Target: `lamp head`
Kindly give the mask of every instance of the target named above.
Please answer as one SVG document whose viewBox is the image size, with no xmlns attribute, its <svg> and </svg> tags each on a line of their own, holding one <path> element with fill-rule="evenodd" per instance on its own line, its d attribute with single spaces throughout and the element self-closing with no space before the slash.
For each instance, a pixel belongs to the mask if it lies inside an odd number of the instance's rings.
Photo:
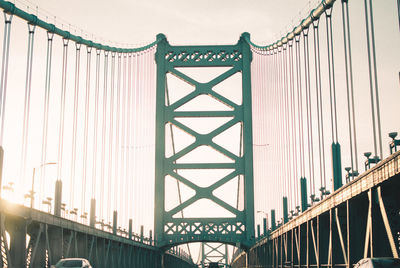
<svg viewBox="0 0 400 268">
<path fill-rule="evenodd" d="M 397 137 L 398 133 L 396 132 L 392 132 L 388 134 L 390 138 L 395 139 Z"/>
<path fill-rule="evenodd" d="M 366 152 L 365 151 L 364 156 L 369 159 L 369 157 L 370 157 L 372 153 L 370 152 Z"/>
</svg>

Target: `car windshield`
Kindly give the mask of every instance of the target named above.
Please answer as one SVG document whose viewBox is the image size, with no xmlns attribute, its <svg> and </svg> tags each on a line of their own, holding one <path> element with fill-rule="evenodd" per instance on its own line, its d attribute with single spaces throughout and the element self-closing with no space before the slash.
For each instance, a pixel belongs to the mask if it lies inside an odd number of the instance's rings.
<svg viewBox="0 0 400 268">
<path fill-rule="evenodd" d="M 56 265 L 56 267 L 82 267 L 82 260 L 65 260 L 58 262 Z"/>
</svg>

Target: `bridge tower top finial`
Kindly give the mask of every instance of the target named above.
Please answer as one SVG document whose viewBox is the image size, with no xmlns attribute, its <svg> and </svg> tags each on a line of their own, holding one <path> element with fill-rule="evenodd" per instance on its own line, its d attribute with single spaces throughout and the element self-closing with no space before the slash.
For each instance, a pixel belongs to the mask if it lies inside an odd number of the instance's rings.
<svg viewBox="0 0 400 268">
<path fill-rule="evenodd" d="M 158 33 L 156 37 L 157 39 L 158 40 L 163 40 L 163 39 L 167 40 L 167 38 L 163 33 L 159 33 L 159 35 Z"/>
<path fill-rule="evenodd" d="M 241 38 L 250 40 L 250 33 L 246 32 L 244 32 L 241 34 Z"/>
</svg>

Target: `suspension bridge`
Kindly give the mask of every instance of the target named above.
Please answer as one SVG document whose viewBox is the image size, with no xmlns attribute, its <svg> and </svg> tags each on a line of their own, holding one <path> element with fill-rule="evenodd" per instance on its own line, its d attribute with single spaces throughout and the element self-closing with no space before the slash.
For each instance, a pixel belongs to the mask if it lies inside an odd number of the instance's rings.
<svg viewBox="0 0 400 268">
<path fill-rule="evenodd" d="M 171 45 L 165 35 L 159 34 L 154 42 L 143 47 L 113 46 L 98 42 L 50 19 L 38 10 L 28 9 L 11 2 L 0 0 L 0 6 L 4 12 L 0 84 L 0 267 L 50 267 L 63 258 L 78 257 L 88 259 L 93 267 L 146 267 L 150 268 L 207 267 L 217 263 L 222 267 L 351 267 L 363 258 L 384 257 L 400 258 L 400 200 L 398 196 L 400 169 L 398 104 L 399 94 L 400 1 L 322 0 L 289 32 L 270 45 L 262 46 L 253 42 L 249 33 L 243 33 L 235 45 Z"/>
</svg>

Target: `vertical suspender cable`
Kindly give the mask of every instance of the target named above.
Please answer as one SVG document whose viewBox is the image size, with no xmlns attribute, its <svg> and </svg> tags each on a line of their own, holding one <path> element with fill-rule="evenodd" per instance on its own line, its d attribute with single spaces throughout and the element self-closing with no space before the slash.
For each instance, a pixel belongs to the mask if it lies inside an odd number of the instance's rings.
<svg viewBox="0 0 400 268">
<path fill-rule="evenodd" d="M 76 158 L 76 150 L 77 128 L 78 115 L 79 101 L 79 83 L 80 61 L 80 52 L 81 44 L 76 43 L 76 48 L 75 71 L 75 81 L 74 104 L 73 121 L 72 138 L 72 146 L 71 163 L 70 194 L 70 202 L 71 208 L 74 208 L 75 206 L 74 198 L 76 193 L 74 189 L 75 189 L 75 180 Z"/>
<path fill-rule="evenodd" d="M 289 97 L 288 91 L 289 91 L 288 81 L 287 66 L 287 46 L 288 45 L 284 44 L 282 53 L 283 69 L 283 86 L 282 88 L 283 92 L 282 97 L 283 95 L 283 102 L 284 120 L 283 122 L 285 131 L 284 136 L 285 138 L 283 143 L 285 147 L 286 157 L 285 161 L 287 164 L 286 171 L 287 169 L 288 191 L 288 198 L 289 208 L 292 208 L 294 199 L 292 195 L 292 188 L 293 190 L 292 181 L 292 167 L 291 150 L 290 127 L 290 109 L 288 101 Z"/>
<path fill-rule="evenodd" d="M 266 85 L 266 81 L 265 72 L 267 56 L 266 57 L 265 51 L 260 51 L 261 56 L 260 59 L 260 68 L 259 75 L 261 79 L 261 85 L 259 89 L 261 96 L 261 100 L 264 105 L 260 105 L 260 112 L 262 116 L 261 121 L 262 119 L 261 129 L 262 127 L 261 136 L 261 140 L 264 146 L 261 154 L 261 158 L 263 162 L 267 162 L 268 147 L 268 143 L 266 139 L 266 133 L 267 129 L 266 124 L 266 115 L 265 110 L 267 89 Z M 260 179 L 266 181 L 267 179 L 266 167 L 263 164 Z M 266 210 L 265 205 L 271 203 L 266 199 L 270 196 L 266 195 L 263 195 L 263 201 L 264 205 L 263 209 Z M 264 184 L 265 188 L 260 187 L 259 191 L 262 192 L 266 190 L 266 184 Z"/>
<path fill-rule="evenodd" d="M 118 199 L 119 201 L 118 196 L 119 191 L 118 184 L 122 184 L 119 171 L 120 167 L 119 159 L 120 151 L 120 114 L 121 106 L 120 108 L 121 94 L 120 95 L 121 87 L 121 60 L 122 54 L 118 52 L 117 67 L 117 82 L 116 111 L 115 120 L 116 118 L 115 127 L 115 142 L 114 169 L 114 177 L 115 181 L 114 194 L 114 209 L 116 212 L 119 208 Z"/>
<path fill-rule="evenodd" d="M 305 177 L 305 158 L 304 139 L 304 135 L 303 112 L 303 101 L 302 92 L 301 69 L 300 40 L 300 35 L 297 35 L 295 40 L 296 44 L 296 78 L 297 84 L 296 89 L 297 89 L 298 111 L 298 119 L 299 129 L 300 151 L 300 162 L 301 177 Z"/>
<path fill-rule="evenodd" d="M 116 183 L 112 183 L 113 163 L 113 141 L 114 135 L 113 137 L 114 127 L 114 99 L 115 77 L 115 52 L 111 52 L 111 80 L 110 97 L 110 101 L 109 124 L 109 149 L 108 153 L 109 157 L 108 162 L 108 180 L 107 203 L 107 210 L 109 215 L 113 215 L 112 212 L 114 210 L 112 206 L 112 198 L 113 190 L 115 187 Z"/>
<path fill-rule="evenodd" d="M 104 51 L 104 75 L 103 79 L 104 83 L 103 90 L 103 94 L 102 121 L 102 126 L 101 159 L 101 165 L 100 167 L 101 171 L 100 175 L 101 179 L 100 188 L 100 205 L 101 209 L 100 213 L 100 217 L 102 220 L 106 216 L 109 216 L 109 212 L 108 210 L 105 216 L 104 214 L 104 203 L 105 199 L 104 195 L 105 185 L 104 178 L 105 174 L 105 165 L 106 143 L 106 129 L 107 107 L 107 96 L 108 74 L 108 56 L 109 52 L 108 51 Z M 106 219 L 107 220 L 110 218 Z"/>
<path fill-rule="evenodd" d="M 5 20 L 4 37 L 3 42 L 2 67 L 1 71 L 0 92 L 0 124 L 1 129 L 0 130 L 0 146 L 4 145 L 3 144 L 4 123 L 5 115 L 5 111 L 6 93 L 7 89 L 8 67 L 9 53 L 10 41 L 11 23 L 13 14 L 8 14 L 4 11 Z M 1 185 L 1 180 L 0 183 Z"/>
<path fill-rule="evenodd" d="M 277 123 L 279 130 L 278 140 L 280 164 L 279 167 L 279 176 L 278 176 L 282 182 L 282 196 L 287 196 L 286 178 L 285 175 L 284 171 L 285 171 L 283 166 L 284 164 L 284 158 L 285 152 L 282 145 L 282 138 L 283 134 L 282 123 L 282 111 L 281 88 L 281 56 L 280 58 L 281 51 L 281 47 L 278 47 L 278 48 L 275 55 L 276 59 L 277 76 L 276 85 L 276 95 L 278 99 L 277 102 L 278 111 L 277 114 Z"/>
<path fill-rule="evenodd" d="M 29 33 L 28 42 L 27 65 L 26 73 L 25 96 L 24 107 L 23 128 L 22 141 L 21 162 L 20 169 L 21 175 L 21 179 L 24 186 L 25 184 L 26 164 L 26 160 L 28 141 L 29 122 L 30 108 L 31 83 L 32 77 L 33 50 L 35 25 L 29 24 L 28 22 L 28 29 Z M 33 191 L 32 194 L 31 198 L 33 198 Z M 34 191 L 34 189 L 31 190 Z"/>
<path fill-rule="evenodd" d="M 268 112 L 271 116 L 270 115 L 271 120 L 269 122 L 268 135 L 272 137 L 270 142 L 271 146 L 271 150 L 270 154 L 272 166 L 272 172 L 271 176 L 272 182 L 274 189 L 279 189 L 277 184 L 276 167 L 275 163 L 276 155 L 276 145 L 275 134 L 277 133 L 270 130 L 275 129 L 275 113 L 274 104 L 275 102 L 273 98 L 274 96 L 274 61 L 273 52 L 271 49 L 268 53 L 268 63 L 270 66 L 269 70 L 271 71 L 267 72 L 268 78 L 268 96 L 267 94 L 268 100 Z M 277 208 L 277 201 L 279 197 L 279 190 L 273 192 L 273 208 Z"/>
<path fill-rule="evenodd" d="M 378 84 L 377 71 L 376 60 L 375 43 L 375 39 L 373 17 L 373 12 L 372 1 L 364 0 L 365 13 L 366 27 L 367 43 L 368 53 L 368 62 L 369 72 L 371 105 L 372 115 L 373 128 L 374 146 L 375 157 L 378 158 L 378 151 L 377 147 L 379 146 L 379 156 L 381 160 L 383 158 L 382 147 L 381 121 L 380 118 L 379 95 Z M 369 8 L 369 14 L 367 13 Z M 376 111 L 374 110 L 376 105 Z M 377 138 L 378 140 L 378 146 L 377 143 Z"/>
<path fill-rule="evenodd" d="M 297 207 L 299 203 L 298 196 L 298 163 L 297 159 L 299 158 L 297 155 L 297 148 L 296 133 L 297 135 L 296 126 L 295 110 L 296 106 L 295 104 L 294 83 L 294 71 L 293 48 L 293 40 L 290 40 L 288 44 L 289 46 L 289 67 L 290 75 L 289 73 L 290 87 L 290 96 L 291 118 L 291 130 L 292 144 L 293 148 L 292 149 L 292 153 L 294 169 L 293 180 L 294 178 L 294 195 L 296 207 Z"/>
<path fill-rule="evenodd" d="M 137 112 L 137 117 L 136 121 L 141 122 L 144 117 L 146 107 L 148 107 L 148 90 L 147 85 L 148 79 L 147 75 L 148 67 L 147 59 L 148 51 L 146 50 L 141 53 L 141 63 L 140 61 L 137 67 L 138 71 L 140 70 L 138 84 L 139 84 L 138 91 L 135 95 L 137 100 L 140 104 L 144 105 L 144 108 L 138 107 Z M 139 128 L 137 133 L 138 140 L 142 145 L 140 147 L 138 143 L 134 144 L 136 149 L 138 145 L 140 150 L 137 150 L 141 155 L 146 156 L 146 152 L 148 144 L 145 137 L 146 130 L 150 122 L 149 120 L 144 128 Z M 139 167 L 139 171 L 138 178 L 140 178 L 141 188 L 146 189 L 146 183 L 144 171 L 144 163 L 145 157 L 139 160 L 142 161 Z M 141 191 L 142 195 L 139 200 L 139 204 L 142 209 L 139 212 L 139 218 L 143 220 L 143 212 L 146 208 L 145 205 L 147 204 L 145 198 L 142 194 L 147 194 L 143 191 Z M 135 107 L 140 105 L 135 103 Z M 137 160 L 135 158 L 135 163 Z"/>
<path fill-rule="evenodd" d="M 141 81 L 143 81 L 142 75 L 144 68 L 142 65 L 143 57 L 143 52 L 138 53 L 132 54 L 131 83 L 131 96 L 129 100 L 130 113 L 131 133 L 129 137 L 131 145 L 130 148 L 130 158 L 129 171 L 131 175 L 131 179 L 129 181 L 129 192 L 134 194 L 135 185 L 138 189 L 136 197 L 137 198 L 136 207 L 136 211 L 132 206 L 133 202 L 133 194 L 130 194 L 128 200 L 130 207 L 128 211 L 128 214 L 131 219 L 135 214 L 136 216 L 135 223 L 139 226 L 141 225 L 140 220 L 142 219 L 141 214 L 143 208 L 142 204 L 143 200 L 143 180 L 141 172 L 142 168 L 141 163 L 138 163 L 139 158 L 137 158 L 138 153 L 141 155 L 140 160 L 144 158 L 138 142 L 140 139 L 140 130 L 145 128 L 144 123 L 140 128 L 136 128 L 139 116 L 140 110 L 138 107 L 139 103 L 146 107 L 145 101 L 140 99 L 141 95 Z"/>
<path fill-rule="evenodd" d="M 340 145 L 338 139 L 337 116 L 336 93 L 335 75 L 334 54 L 333 38 L 332 23 L 332 12 L 333 6 L 325 10 L 326 31 L 327 43 L 328 69 L 329 77 L 330 106 L 331 128 L 332 142 L 331 146 L 332 162 L 333 188 L 334 191 L 342 186 L 341 166 Z"/>
<path fill-rule="evenodd" d="M 268 73 L 269 79 L 269 105 L 270 103 L 269 111 L 271 115 L 271 118 L 269 130 L 269 134 L 271 137 L 272 142 L 271 143 L 272 146 L 271 159 L 275 161 L 273 161 L 272 178 L 275 190 L 276 189 L 278 189 L 276 172 L 277 171 L 275 163 L 276 155 L 276 142 L 275 135 L 273 135 L 277 132 L 273 132 L 270 130 L 275 129 L 275 111 L 274 106 L 275 102 L 273 98 L 274 96 L 274 59 L 273 52 L 272 50 L 268 52 L 269 54 L 269 64 L 271 65 L 270 70 L 271 70 L 269 74 Z M 279 194 L 278 190 L 274 192 L 274 207 L 277 208 L 277 202 Z"/>
<path fill-rule="evenodd" d="M 279 74 L 278 55 L 277 49 L 274 49 L 273 55 L 274 61 L 274 90 L 273 95 L 275 99 L 275 103 L 274 108 L 275 116 L 274 129 L 277 129 L 275 140 L 276 140 L 275 155 L 276 155 L 275 159 L 279 159 L 276 170 L 276 178 L 278 186 L 280 189 L 280 196 L 278 197 L 283 197 L 285 189 L 285 184 L 282 180 L 282 176 L 281 167 L 280 163 L 282 163 L 281 156 L 280 139 L 279 112 L 279 107 L 280 109 L 279 102 Z M 277 198 L 277 207 L 281 212 L 280 199 L 281 198 Z"/>
<path fill-rule="evenodd" d="M 94 116 L 93 120 L 94 122 L 93 143 L 93 155 L 92 176 L 92 190 L 91 192 L 92 196 L 92 200 L 95 200 L 96 196 L 96 192 L 97 170 L 97 160 L 98 138 L 98 121 L 99 121 L 98 117 L 99 95 L 100 87 L 99 89 L 100 77 L 100 60 L 101 50 L 97 49 L 96 50 L 96 59 L 95 92 L 95 99 Z"/>
<path fill-rule="evenodd" d="M 132 77 L 132 54 L 128 54 L 128 62 L 127 83 L 126 116 L 127 123 L 126 128 L 126 139 L 125 137 L 126 144 L 126 148 L 125 155 L 126 153 L 125 162 L 125 169 L 126 187 L 124 188 L 125 194 L 124 193 L 125 198 L 128 198 L 130 190 L 129 187 L 132 174 L 130 172 L 130 161 L 131 145 L 132 147 L 131 140 L 131 103 L 130 103 L 132 91 L 132 87 L 131 83 Z M 130 204 L 126 204 L 124 213 L 128 218 L 129 212 Z"/>
<path fill-rule="evenodd" d="M 139 98 L 140 78 L 139 60 L 141 57 L 140 53 L 133 54 L 134 60 L 133 58 L 132 79 L 132 93 L 129 106 L 132 107 L 132 113 L 133 118 L 129 121 L 133 122 L 134 126 L 132 133 L 129 137 L 132 143 L 132 158 L 133 160 L 130 166 L 130 171 L 133 174 L 134 180 L 130 181 L 132 189 L 132 194 L 128 197 L 135 199 L 129 203 L 133 203 L 133 208 L 128 211 L 131 213 L 133 209 L 133 215 L 129 217 L 134 217 L 136 225 L 139 226 L 138 220 L 141 219 L 140 214 L 142 209 L 141 204 L 141 195 L 143 190 L 141 186 L 142 182 L 140 172 L 141 163 L 138 162 L 140 158 L 136 156 L 141 155 L 140 148 L 138 145 L 139 135 L 139 130 L 145 127 L 142 125 L 140 129 L 136 127 L 138 119 L 139 104 L 146 106 Z"/>
<path fill-rule="evenodd" d="M 81 209 L 82 207 L 82 212 L 85 213 L 86 209 L 86 189 L 87 173 L 88 141 L 89 116 L 90 106 L 90 90 L 91 68 L 91 55 L 92 47 L 87 47 L 87 54 L 86 77 L 86 83 L 85 106 L 85 113 L 84 130 L 83 153 L 83 159 L 82 157 L 83 162 L 82 169 L 83 173 L 82 180 L 82 202 Z"/>
<path fill-rule="evenodd" d="M 308 32 L 309 28 L 303 29 L 304 43 L 304 50 L 305 72 L 305 77 L 306 97 L 306 101 L 307 123 L 308 145 L 308 153 L 310 181 L 310 191 L 312 200 L 314 201 L 315 193 L 315 185 L 314 162 L 313 141 L 313 137 L 312 114 L 312 110 L 310 82 L 310 72 L 309 55 Z"/>
<path fill-rule="evenodd" d="M 68 44 L 69 40 L 67 39 L 63 39 L 63 56 L 62 77 L 61 90 L 60 113 L 59 129 L 58 150 L 58 161 L 57 176 L 57 180 L 58 180 L 62 181 L 63 151 L 64 130 L 65 108 L 66 85 L 67 67 L 68 48 Z"/>
<path fill-rule="evenodd" d="M 251 82 L 252 87 L 254 94 L 252 94 L 253 114 L 257 114 L 255 118 L 258 118 L 259 124 L 257 127 L 257 131 L 253 131 L 254 138 L 253 139 L 253 153 L 255 154 L 254 159 L 260 159 L 262 156 L 262 152 L 263 148 L 262 143 L 262 132 L 263 134 L 262 118 L 260 117 L 262 108 L 261 109 L 260 102 L 262 97 L 261 92 L 262 85 L 261 66 L 261 60 L 259 55 L 255 56 L 253 52 L 254 57 L 251 66 L 251 71 L 254 77 Z M 261 186 L 262 172 L 261 168 L 255 165 L 255 171 L 254 175 L 255 183 L 255 197 L 254 197 L 257 202 L 255 205 L 257 210 L 261 209 L 262 200 L 262 196 L 260 196 L 260 191 L 263 189 L 257 185 Z"/>
<path fill-rule="evenodd" d="M 400 30 L 400 0 L 397 0 L 397 6 L 398 16 L 399 28 Z"/>
<path fill-rule="evenodd" d="M 46 68 L 45 88 L 44 105 L 43 117 L 42 134 L 41 160 L 42 167 L 46 163 L 47 149 L 48 122 L 49 105 L 50 95 L 51 68 L 52 58 L 52 50 L 53 38 L 54 34 L 47 31 L 47 41 L 48 39 L 47 45 Z M 45 185 L 44 181 L 45 175 L 45 169 L 42 169 L 41 171 L 40 190 L 41 198 L 43 198 Z"/>
<path fill-rule="evenodd" d="M 126 82 L 127 60 L 127 54 L 124 54 L 123 65 L 123 84 L 122 105 L 121 138 L 121 154 L 120 159 L 121 157 L 120 168 L 121 171 L 120 176 L 121 180 L 120 185 L 120 199 L 121 209 L 120 207 L 123 217 L 123 222 L 126 222 L 126 217 L 125 210 L 126 202 L 124 202 L 125 194 L 126 175 L 125 168 L 125 162 L 126 138 L 125 140 L 126 134 L 126 95 L 127 89 Z"/>
<path fill-rule="evenodd" d="M 332 130 L 331 131 L 332 139 L 332 143 L 338 143 L 337 115 L 336 94 L 335 72 L 334 67 L 334 59 L 333 42 L 332 19 L 332 8 L 325 10 L 326 20 L 327 44 L 328 68 L 329 77 L 330 99 L 330 104 L 331 126 Z"/>
<path fill-rule="evenodd" d="M 352 177 L 357 176 L 358 174 L 357 148 L 356 129 L 354 99 L 353 81 L 352 66 L 351 48 L 350 33 L 349 18 L 348 5 L 347 0 L 342 0 L 342 19 L 343 23 L 344 45 L 345 56 L 346 78 L 347 97 L 348 105 L 349 134 L 350 145 Z"/>
<path fill-rule="evenodd" d="M 284 183 L 284 187 L 283 198 L 287 198 L 289 193 L 288 173 L 286 168 L 287 164 L 286 156 L 287 152 L 286 153 L 285 138 L 285 133 L 284 120 L 285 122 L 284 113 L 284 107 L 283 72 L 283 51 L 282 47 L 278 47 L 278 52 L 277 56 L 278 64 L 278 86 L 277 90 L 279 98 L 279 121 L 280 130 L 279 141 L 281 153 L 281 177 Z M 282 218 L 285 219 L 285 209 L 286 208 L 282 207 Z M 285 221 L 283 219 L 282 223 Z"/>
<path fill-rule="evenodd" d="M 325 192 L 326 186 L 325 158 L 324 139 L 324 134 L 323 113 L 322 93 L 321 76 L 320 55 L 319 32 L 319 19 L 313 21 L 314 53 L 315 72 L 316 84 L 317 119 L 318 123 L 319 159 L 320 159 L 319 163 L 320 167 L 320 184 L 321 198 L 323 198 Z"/>
<path fill-rule="evenodd" d="M 142 175 L 142 169 L 141 164 L 136 157 L 138 153 L 144 156 L 142 151 L 143 141 L 141 137 L 141 130 L 145 128 L 144 123 L 140 129 L 136 128 L 138 119 L 140 116 L 141 109 L 139 109 L 135 103 L 137 101 L 146 106 L 144 102 L 142 91 L 143 74 L 145 69 L 143 51 L 132 55 L 132 65 L 131 74 L 132 78 L 131 82 L 130 115 L 131 129 L 130 140 L 131 144 L 130 161 L 129 169 L 130 168 L 131 177 L 136 179 L 138 188 L 143 190 L 138 192 L 138 208 L 135 212 L 137 216 L 136 223 L 138 227 L 142 224 L 141 220 L 142 220 L 141 214 L 143 209 L 143 203 L 144 183 Z M 129 191 L 133 193 L 135 185 L 133 178 L 129 182 Z M 133 216 L 133 208 L 131 207 L 128 212 L 131 219 Z M 129 195 L 130 204 L 134 203 L 132 202 L 133 196 Z M 132 168 L 136 165 L 135 169 Z"/>
</svg>

